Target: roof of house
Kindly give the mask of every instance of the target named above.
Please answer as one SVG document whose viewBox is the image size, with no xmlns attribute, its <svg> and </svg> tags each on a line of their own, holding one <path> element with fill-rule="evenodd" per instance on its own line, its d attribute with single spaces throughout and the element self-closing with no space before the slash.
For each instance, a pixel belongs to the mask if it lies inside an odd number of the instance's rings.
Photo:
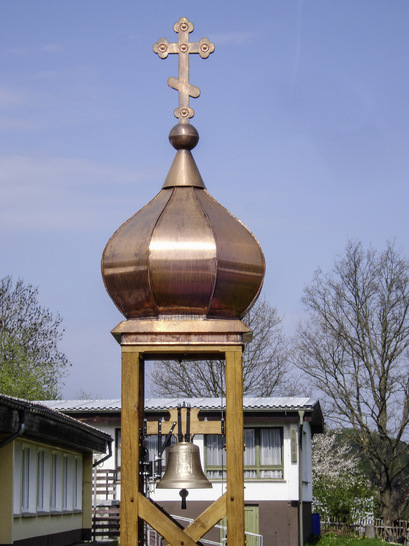
<svg viewBox="0 0 409 546">
<path fill-rule="evenodd" d="M 56 408 L 52 408 L 49 402 L 34 402 L 0 394 L 0 437 L 3 441 L 12 436 L 33 439 L 61 447 L 77 449 L 82 452 L 91 451 L 105 452 L 112 439 L 110 435 L 63 413 L 56 411 Z"/>
<path fill-rule="evenodd" d="M 243 397 L 243 406 L 244 410 L 263 410 L 277 411 L 290 410 L 294 411 L 299 410 L 311 410 L 320 403 L 316 400 L 311 398 L 295 397 Z M 61 411 L 80 412 L 88 411 L 111 412 L 119 412 L 121 409 L 121 399 L 93 399 L 91 400 L 52 400 L 42 402 L 50 408 Z M 177 406 L 184 402 L 203 410 L 216 410 L 225 407 L 225 399 L 215 398 L 154 398 L 145 400 L 145 410 L 155 411 Z"/>
<path fill-rule="evenodd" d="M 243 397 L 243 409 L 246 414 L 255 413 L 266 413 L 287 416 L 291 414 L 298 417 L 298 411 L 304 411 L 304 419 L 310 422 L 315 432 L 322 432 L 324 423 L 321 408 L 318 400 L 305 397 Z M 81 418 L 86 414 L 119 414 L 121 410 L 121 399 L 94 399 L 92 400 L 62 400 L 44 401 L 49 407 L 72 415 L 81 414 Z M 198 408 L 202 411 L 214 412 L 225 408 L 225 399 L 215 398 L 169 398 L 165 399 L 154 398 L 145 400 L 145 412 L 158 413 L 177 406 L 184 402 L 194 408 Z"/>
</svg>

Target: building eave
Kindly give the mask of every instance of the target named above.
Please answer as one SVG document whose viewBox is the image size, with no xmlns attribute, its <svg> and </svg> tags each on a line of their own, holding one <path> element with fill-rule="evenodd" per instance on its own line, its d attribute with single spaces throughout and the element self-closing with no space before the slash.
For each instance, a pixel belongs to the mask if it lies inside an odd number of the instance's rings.
<svg viewBox="0 0 409 546">
<path fill-rule="evenodd" d="M 112 440 L 111 436 L 91 426 L 79 421 L 68 415 L 52 409 L 46 405 L 0 394 L 0 433 L 4 438 L 15 433 L 19 428 L 21 417 L 24 412 L 25 426 L 21 437 L 55 445 L 59 447 L 74 449 L 83 452 L 95 451 L 105 453 L 107 446 Z"/>
</svg>

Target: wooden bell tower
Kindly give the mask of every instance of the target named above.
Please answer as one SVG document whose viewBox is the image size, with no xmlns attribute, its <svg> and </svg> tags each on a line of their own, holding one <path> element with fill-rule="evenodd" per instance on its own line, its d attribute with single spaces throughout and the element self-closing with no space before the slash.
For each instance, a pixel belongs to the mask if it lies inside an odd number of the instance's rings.
<svg viewBox="0 0 409 546">
<path fill-rule="evenodd" d="M 214 45 L 205 38 L 196 43 L 189 42 L 189 35 L 193 30 L 193 24 L 183 17 L 173 26 L 179 37 L 178 42 L 170 43 L 163 37 L 152 47 L 162 60 L 172 53 L 179 55 L 179 78 L 169 77 L 168 84 L 179 92 L 179 105 L 174 114 L 179 123 L 170 131 L 169 140 L 177 152 L 161 190 L 154 199 L 120 227 L 107 243 L 102 259 L 102 274 L 107 291 L 125 318 L 112 332 L 122 348 L 121 473 L 120 544 L 124 546 L 144 544 L 144 521 L 159 532 L 171 546 L 189 546 L 200 543 L 200 539 L 227 515 L 227 545 L 244 546 L 243 393 L 242 358 L 244 343 L 251 339 L 251 330 L 240 320 L 259 296 L 265 272 L 265 260 L 260 246 L 251 232 L 208 193 L 191 152 L 199 140 L 199 135 L 189 120 L 195 114 L 189 103 L 190 97 L 199 97 L 200 90 L 189 83 L 189 55 L 194 52 L 206 59 L 214 50 Z M 151 360 L 194 360 L 215 359 L 225 361 L 226 393 L 226 456 L 227 490 L 184 530 L 155 503 L 145 497 L 141 472 L 141 433 L 143 429 L 145 368 Z M 193 420 L 191 434 L 220 434 L 220 424 Z"/>
<path fill-rule="evenodd" d="M 227 544 L 240 546 L 245 544 L 244 523 L 243 423 L 242 384 L 242 363 L 243 337 L 250 332 L 240 321 L 223 321 L 224 332 L 204 332 L 200 325 L 189 324 L 190 332 L 179 332 L 180 328 L 167 328 L 164 333 L 146 332 L 150 329 L 149 321 L 128 321 L 120 324 L 113 332 L 116 336 L 120 336 L 122 352 L 121 466 L 121 545 L 143 544 L 143 530 L 137 523 L 139 519 L 144 520 L 173 546 L 196 544 L 215 525 L 227 515 Z M 226 455 L 227 491 L 183 531 L 151 501 L 144 496 L 139 464 L 140 456 L 140 445 L 139 430 L 143 428 L 144 408 L 144 370 L 146 361 L 168 358 L 176 359 L 185 358 L 192 359 L 197 358 L 224 359 L 226 368 Z M 192 422 L 192 433 L 220 433 L 220 423 L 202 422 L 196 424 Z M 219 321 L 208 320 L 206 324 L 206 329 L 215 322 L 214 328 L 220 330 Z M 180 338 L 175 345 L 171 340 L 176 337 Z"/>
</svg>

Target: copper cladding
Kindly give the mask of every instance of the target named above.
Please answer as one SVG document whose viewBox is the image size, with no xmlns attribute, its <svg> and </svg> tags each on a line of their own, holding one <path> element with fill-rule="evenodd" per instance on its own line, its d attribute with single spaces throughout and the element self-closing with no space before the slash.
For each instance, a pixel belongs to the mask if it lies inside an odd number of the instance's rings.
<svg viewBox="0 0 409 546">
<path fill-rule="evenodd" d="M 210 195 L 205 188 L 189 148 L 191 143 L 186 137 L 184 126 L 178 125 L 175 129 L 181 136 L 180 140 L 176 139 L 173 131 L 172 143 L 178 150 L 164 187 L 155 198 L 117 230 L 108 242 L 102 258 L 102 273 L 107 291 L 121 312 L 128 318 L 157 317 L 167 315 L 192 315 L 204 318 L 240 318 L 256 298 L 261 288 L 265 269 L 264 257 L 260 246 L 250 231 Z M 179 152 L 187 152 L 182 162 L 178 158 Z"/>
<path fill-rule="evenodd" d="M 168 84 L 179 92 L 179 107 L 174 112 L 180 123 L 170 131 L 169 140 L 177 152 L 161 190 L 154 199 L 120 227 L 107 243 L 102 259 L 102 273 L 107 291 L 116 305 L 127 319 L 159 318 L 222 319 L 240 319 L 256 299 L 261 289 L 265 271 L 265 261 L 260 245 L 250 231 L 208 193 L 191 152 L 199 140 L 198 131 L 188 122 L 195 113 L 189 104 L 189 98 L 199 96 L 200 90 L 189 83 L 189 56 L 196 53 L 205 59 L 214 51 L 214 45 L 204 38 L 197 42 L 189 42 L 189 35 L 193 30 L 193 23 L 182 17 L 173 27 L 178 34 L 178 42 L 170 43 L 163 37 L 154 45 L 154 50 L 163 60 L 170 54 L 177 54 L 179 61 L 179 78 L 169 78 Z"/>
</svg>

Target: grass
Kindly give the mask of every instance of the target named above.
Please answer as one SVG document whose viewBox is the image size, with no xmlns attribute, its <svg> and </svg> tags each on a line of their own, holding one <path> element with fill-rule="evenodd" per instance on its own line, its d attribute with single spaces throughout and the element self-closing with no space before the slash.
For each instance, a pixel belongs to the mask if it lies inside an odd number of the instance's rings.
<svg viewBox="0 0 409 546">
<path fill-rule="evenodd" d="M 351 536 L 336 535 L 331 533 L 322 536 L 307 543 L 306 546 L 361 546 L 379 546 L 382 544 L 386 543 L 378 539 L 359 538 Z"/>
</svg>

